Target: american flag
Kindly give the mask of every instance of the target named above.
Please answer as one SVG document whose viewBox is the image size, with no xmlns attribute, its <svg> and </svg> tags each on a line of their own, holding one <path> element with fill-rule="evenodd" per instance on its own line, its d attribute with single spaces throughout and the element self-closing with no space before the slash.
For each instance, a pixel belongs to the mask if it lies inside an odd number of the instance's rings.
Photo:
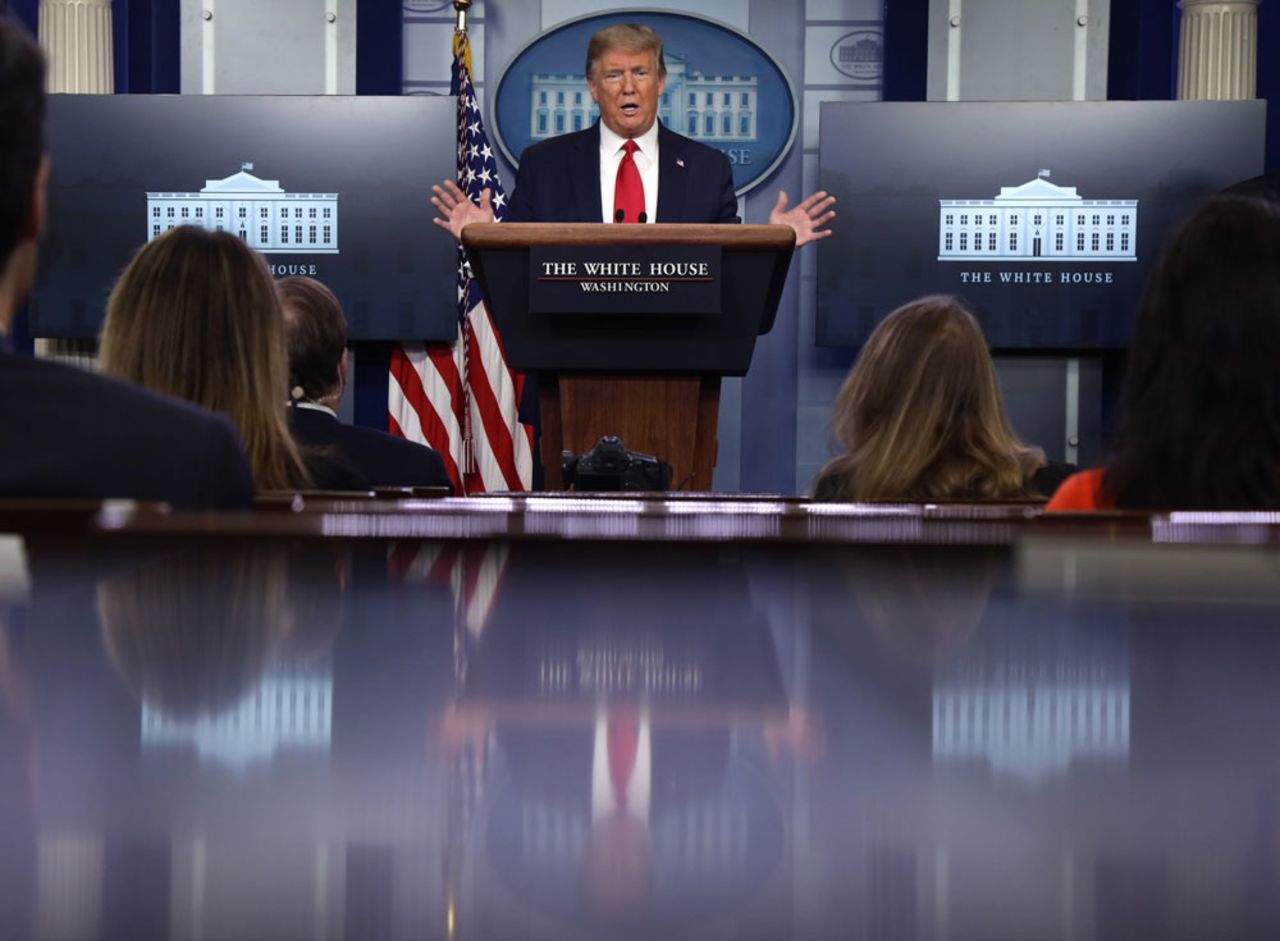
<svg viewBox="0 0 1280 941">
<path fill-rule="evenodd" d="M 388 405 L 391 432 L 431 446 L 441 454 L 458 494 L 529 490 L 532 484 L 533 429 L 519 421 L 518 408 L 525 378 L 507 367 L 499 336 L 489 316 L 464 251 L 459 244 L 457 292 L 459 308 L 458 335 L 452 343 L 406 344 L 392 351 Z M 491 189 L 495 220 L 502 221 L 507 203 L 473 89 L 469 37 L 458 31 L 453 42 L 452 93 L 457 96 L 457 184 L 470 199 L 478 203 L 482 189 Z"/>
<path fill-rule="evenodd" d="M 456 618 L 455 656 L 459 658 L 458 675 L 466 674 L 465 663 L 483 635 L 493 612 L 510 555 L 510 547 L 500 543 L 452 544 L 440 542 L 401 542 L 392 546 L 388 554 L 388 574 L 393 585 L 424 585 L 435 589 L 446 590 L 451 594 Z"/>
</svg>

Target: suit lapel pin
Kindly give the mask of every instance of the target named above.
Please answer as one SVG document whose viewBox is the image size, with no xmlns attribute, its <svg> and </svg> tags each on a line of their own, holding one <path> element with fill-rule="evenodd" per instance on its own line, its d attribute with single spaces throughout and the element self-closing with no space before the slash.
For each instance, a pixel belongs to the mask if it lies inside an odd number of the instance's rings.
<svg viewBox="0 0 1280 941">
<path fill-rule="evenodd" d="M 677 158 L 675 162 L 678 167 L 683 168 L 685 164 L 683 158 Z"/>
</svg>

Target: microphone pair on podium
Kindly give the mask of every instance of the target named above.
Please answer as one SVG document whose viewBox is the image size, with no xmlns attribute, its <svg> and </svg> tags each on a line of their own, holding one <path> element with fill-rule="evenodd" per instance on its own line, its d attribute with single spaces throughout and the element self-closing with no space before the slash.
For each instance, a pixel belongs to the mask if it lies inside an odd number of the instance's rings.
<svg viewBox="0 0 1280 941">
<path fill-rule="evenodd" d="M 622 223 L 625 219 L 625 210 L 619 207 L 615 212 L 615 223 Z M 643 224 L 647 222 L 647 212 L 641 211 L 638 217 L 638 223 Z"/>
</svg>

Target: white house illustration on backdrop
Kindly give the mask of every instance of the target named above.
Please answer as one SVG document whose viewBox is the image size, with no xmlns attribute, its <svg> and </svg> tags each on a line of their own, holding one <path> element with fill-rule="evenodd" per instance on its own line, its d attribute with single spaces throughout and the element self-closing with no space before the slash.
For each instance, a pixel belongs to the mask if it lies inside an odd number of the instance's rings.
<svg viewBox="0 0 1280 941">
<path fill-rule="evenodd" d="M 1130 746 L 1130 690 L 1127 676 L 1108 675 L 1106 670 L 1065 662 L 1055 675 L 1038 675 L 1034 668 L 979 676 L 953 676 L 939 679 L 933 693 L 933 756 L 948 760 L 986 759 L 994 769 L 1034 779 L 1068 768 L 1075 759 L 1127 759 Z"/>
<path fill-rule="evenodd" d="M 253 163 L 243 163 L 240 171 L 224 179 L 208 180 L 200 192 L 147 192 L 148 241 L 177 226 L 190 224 L 233 233 L 261 252 L 272 254 L 338 254 L 338 193 L 292 193 L 284 191 L 277 180 L 264 180 L 248 172 L 253 169 Z"/>
<path fill-rule="evenodd" d="M 735 76 L 709 76 L 687 70 L 687 59 L 682 55 L 668 52 L 665 56 L 667 71 L 665 89 L 659 104 L 659 118 L 670 128 L 700 141 L 729 142 L 754 142 L 756 138 L 758 76 L 753 75 Z M 589 94 L 584 76 L 580 74 L 540 74 L 531 77 L 531 136 L 535 141 L 586 128 L 600 117 L 598 107 Z"/>
<path fill-rule="evenodd" d="M 1095 261 L 1136 262 L 1136 237 L 1137 199 L 1082 199 L 1074 187 L 1064 187 L 1049 183 L 1050 170 L 1040 170 L 1036 178 L 1016 187 L 1001 187 L 999 195 L 991 199 L 939 200 L 938 261 L 1047 261 L 1052 262 Z"/>
<path fill-rule="evenodd" d="M 144 696 L 141 720 L 141 739 L 144 750 L 193 747 L 199 758 L 220 761 L 241 771 L 254 762 L 269 760 L 280 749 L 329 752 L 331 745 L 333 683 L 331 673 L 313 675 L 274 670 L 265 677 L 255 691 L 246 695 L 239 703 L 222 712 L 191 717 L 175 716 Z"/>
</svg>

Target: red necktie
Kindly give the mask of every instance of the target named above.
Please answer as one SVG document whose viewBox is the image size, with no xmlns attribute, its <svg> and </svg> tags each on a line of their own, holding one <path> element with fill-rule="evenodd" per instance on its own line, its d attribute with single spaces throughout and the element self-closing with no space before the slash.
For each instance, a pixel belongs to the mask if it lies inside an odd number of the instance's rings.
<svg viewBox="0 0 1280 941">
<path fill-rule="evenodd" d="M 608 764 L 617 807 L 625 807 L 625 796 L 628 784 L 635 765 L 638 742 L 638 732 L 635 717 L 627 712 L 608 720 Z"/>
<path fill-rule="evenodd" d="M 634 154 L 638 147 L 634 140 L 627 139 L 624 145 L 625 152 L 618 169 L 615 187 L 614 222 L 638 223 L 645 208 L 645 199 L 643 185 L 639 170 L 634 159 Z M 619 211 L 623 215 L 619 219 Z"/>
</svg>

